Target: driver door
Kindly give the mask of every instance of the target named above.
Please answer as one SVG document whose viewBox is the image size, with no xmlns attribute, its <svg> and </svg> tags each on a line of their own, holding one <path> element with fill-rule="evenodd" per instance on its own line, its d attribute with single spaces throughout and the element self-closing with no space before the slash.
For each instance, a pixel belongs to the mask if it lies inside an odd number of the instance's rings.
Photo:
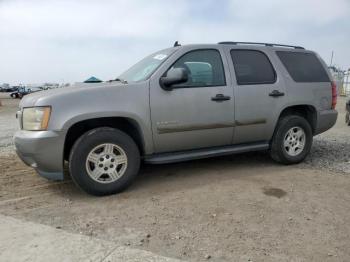
<svg viewBox="0 0 350 262">
<path fill-rule="evenodd" d="M 223 54 L 222 50 L 214 49 L 197 49 L 195 50 L 184 50 L 180 53 L 170 62 L 163 66 L 161 72 L 151 79 L 150 96 L 151 118 L 155 153 L 163 152 L 178 151 L 218 146 L 231 145 L 234 128 L 234 109 L 233 88 L 230 82 L 230 75 L 227 70 L 228 66 Z M 167 71 L 172 68 L 184 68 L 188 75 L 188 81 L 183 83 L 172 86 L 172 90 L 168 91 L 161 88 L 159 81 L 160 77 L 166 75 Z"/>
</svg>

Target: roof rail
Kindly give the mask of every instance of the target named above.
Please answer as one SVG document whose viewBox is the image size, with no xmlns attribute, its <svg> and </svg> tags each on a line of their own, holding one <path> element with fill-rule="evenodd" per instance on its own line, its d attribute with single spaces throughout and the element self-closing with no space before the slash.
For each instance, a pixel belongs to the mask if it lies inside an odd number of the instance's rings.
<svg viewBox="0 0 350 262">
<path fill-rule="evenodd" d="M 305 49 L 304 47 L 298 46 L 288 45 L 280 44 L 268 43 L 250 42 L 239 42 L 223 41 L 225 42 L 220 42 L 217 44 L 223 44 L 240 45 L 238 44 L 247 45 L 262 45 L 270 47 L 276 46 L 274 47 L 285 47 L 299 49 Z"/>
</svg>

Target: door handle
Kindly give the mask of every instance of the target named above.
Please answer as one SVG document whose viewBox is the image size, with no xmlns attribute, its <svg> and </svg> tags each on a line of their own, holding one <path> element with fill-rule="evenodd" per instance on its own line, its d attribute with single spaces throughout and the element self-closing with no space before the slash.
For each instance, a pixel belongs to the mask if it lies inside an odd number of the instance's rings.
<svg viewBox="0 0 350 262">
<path fill-rule="evenodd" d="M 215 101 L 217 102 L 229 100 L 232 98 L 230 96 L 226 96 L 222 94 L 217 94 L 216 96 L 211 98 L 212 101 Z"/>
<path fill-rule="evenodd" d="M 280 92 L 279 90 L 273 90 L 270 94 L 269 92 L 269 96 L 274 97 L 278 97 L 286 95 L 283 93 L 285 92 Z"/>
</svg>

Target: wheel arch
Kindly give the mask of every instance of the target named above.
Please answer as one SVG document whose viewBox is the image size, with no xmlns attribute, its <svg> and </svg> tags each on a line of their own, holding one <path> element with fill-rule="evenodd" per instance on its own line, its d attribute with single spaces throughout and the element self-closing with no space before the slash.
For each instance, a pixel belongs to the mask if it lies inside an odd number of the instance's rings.
<svg viewBox="0 0 350 262">
<path fill-rule="evenodd" d="M 314 134 L 315 134 L 317 126 L 317 112 L 316 108 L 312 105 L 308 104 L 299 104 L 295 105 L 290 105 L 284 108 L 283 109 L 280 113 L 277 121 L 275 125 L 275 129 L 277 125 L 279 120 L 285 116 L 295 114 L 293 115 L 298 115 L 305 118 L 309 123 L 311 127 L 313 135 Z"/>
<path fill-rule="evenodd" d="M 141 128 L 140 124 L 135 120 L 131 118 L 127 117 L 97 117 L 95 118 L 90 118 L 81 120 L 71 124 L 67 131 L 64 142 L 64 159 L 67 160 L 69 159 L 69 155 L 74 144 L 79 137 L 88 131 L 100 127 L 107 127 L 116 128 L 124 132 L 130 136 L 134 140 L 138 147 L 142 156 L 145 152 L 145 142 L 144 135 Z"/>
</svg>

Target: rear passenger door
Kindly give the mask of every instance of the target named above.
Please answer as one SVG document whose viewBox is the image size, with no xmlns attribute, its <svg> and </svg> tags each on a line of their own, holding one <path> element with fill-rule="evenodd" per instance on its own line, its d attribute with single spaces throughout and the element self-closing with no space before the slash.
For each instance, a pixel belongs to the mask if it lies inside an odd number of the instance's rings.
<svg viewBox="0 0 350 262">
<path fill-rule="evenodd" d="M 232 83 L 234 90 L 235 110 L 235 129 L 233 143 L 238 144 L 242 143 L 267 141 L 271 139 L 279 114 L 286 103 L 286 94 L 285 85 L 278 70 L 273 66 L 276 56 L 265 48 L 260 50 L 244 49 L 246 48 L 234 49 L 227 47 L 227 55 L 230 61 L 229 65 L 231 73 L 233 79 Z"/>
</svg>

